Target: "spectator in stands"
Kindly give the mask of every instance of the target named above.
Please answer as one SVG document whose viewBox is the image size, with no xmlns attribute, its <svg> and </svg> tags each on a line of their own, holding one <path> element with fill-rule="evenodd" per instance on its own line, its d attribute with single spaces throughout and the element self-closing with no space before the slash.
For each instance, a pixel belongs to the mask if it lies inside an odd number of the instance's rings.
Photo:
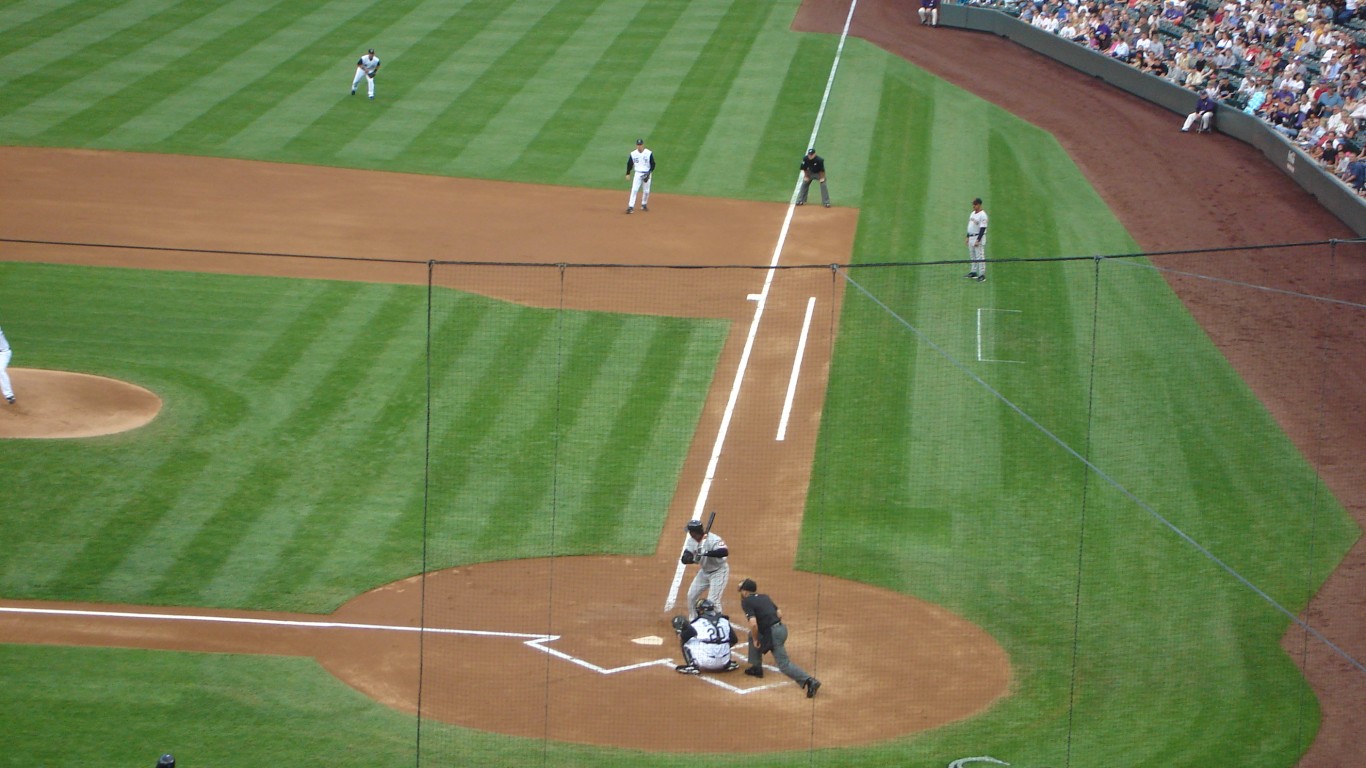
<svg viewBox="0 0 1366 768">
<path fill-rule="evenodd" d="M 1359 195 L 1363 194 L 1363 190 L 1366 190 L 1366 149 L 1363 149 L 1349 164 L 1347 168 L 1347 175 L 1346 180 Z"/>
</svg>

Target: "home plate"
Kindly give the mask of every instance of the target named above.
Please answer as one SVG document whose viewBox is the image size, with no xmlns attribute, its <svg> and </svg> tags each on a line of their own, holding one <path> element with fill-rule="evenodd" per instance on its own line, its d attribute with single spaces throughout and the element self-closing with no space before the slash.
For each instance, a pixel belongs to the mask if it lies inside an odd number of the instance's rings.
<svg viewBox="0 0 1366 768">
<path fill-rule="evenodd" d="M 633 643 L 644 645 L 659 646 L 663 644 L 663 638 L 656 636 L 644 636 L 632 640 Z"/>
</svg>

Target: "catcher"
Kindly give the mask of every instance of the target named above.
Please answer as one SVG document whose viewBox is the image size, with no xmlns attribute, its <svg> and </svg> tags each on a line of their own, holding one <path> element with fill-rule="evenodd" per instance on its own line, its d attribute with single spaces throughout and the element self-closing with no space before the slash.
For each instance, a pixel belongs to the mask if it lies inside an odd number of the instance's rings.
<svg viewBox="0 0 1366 768">
<path fill-rule="evenodd" d="M 676 671 L 682 674 L 697 675 L 703 670 L 712 671 L 730 671 L 738 668 L 738 663 L 731 659 L 731 648 L 739 641 L 728 617 L 720 614 L 716 605 L 709 600 L 703 598 L 695 606 L 697 618 L 690 622 L 682 616 L 673 617 L 673 626 L 680 639 L 681 648 L 685 664 L 676 666 Z"/>
<path fill-rule="evenodd" d="M 626 214 L 632 214 L 637 194 L 639 191 L 642 212 L 649 212 L 648 203 L 650 194 L 652 173 L 656 166 L 652 151 L 644 146 L 643 139 L 637 139 L 635 149 L 629 153 L 626 168 L 626 178 L 632 178 L 632 184 Z"/>
<path fill-rule="evenodd" d="M 355 95 L 359 84 L 363 78 L 367 80 L 368 97 L 373 100 L 375 96 L 375 78 L 380 65 L 380 59 L 376 56 L 373 47 L 358 60 L 356 70 L 351 89 L 351 95 Z"/>
</svg>

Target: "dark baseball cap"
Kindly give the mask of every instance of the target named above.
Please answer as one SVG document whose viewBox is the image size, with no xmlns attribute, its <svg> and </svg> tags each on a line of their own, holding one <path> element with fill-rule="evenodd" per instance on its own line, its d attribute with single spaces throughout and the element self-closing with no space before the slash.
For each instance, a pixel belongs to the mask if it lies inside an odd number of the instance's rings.
<svg viewBox="0 0 1366 768">
<path fill-rule="evenodd" d="M 635 143 L 637 144 L 635 145 L 643 145 L 643 139 L 637 139 Z"/>
<path fill-rule="evenodd" d="M 807 154 L 813 154 L 816 152 L 815 148 L 810 148 L 807 150 Z"/>
<path fill-rule="evenodd" d="M 757 586 L 754 580 L 746 577 L 740 584 L 738 588 L 739 591 L 757 592 Z"/>
</svg>

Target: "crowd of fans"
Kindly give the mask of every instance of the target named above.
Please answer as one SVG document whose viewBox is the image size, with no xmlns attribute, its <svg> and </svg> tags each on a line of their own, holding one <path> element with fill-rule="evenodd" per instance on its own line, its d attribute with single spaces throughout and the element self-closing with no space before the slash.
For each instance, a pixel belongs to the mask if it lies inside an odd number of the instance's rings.
<svg viewBox="0 0 1366 768">
<path fill-rule="evenodd" d="M 975 4 L 998 6 L 1034 26 L 1124 62 L 1265 121 L 1359 193 L 1366 189 L 1366 1 L 1270 0 L 975 0 Z"/>
</svg>

